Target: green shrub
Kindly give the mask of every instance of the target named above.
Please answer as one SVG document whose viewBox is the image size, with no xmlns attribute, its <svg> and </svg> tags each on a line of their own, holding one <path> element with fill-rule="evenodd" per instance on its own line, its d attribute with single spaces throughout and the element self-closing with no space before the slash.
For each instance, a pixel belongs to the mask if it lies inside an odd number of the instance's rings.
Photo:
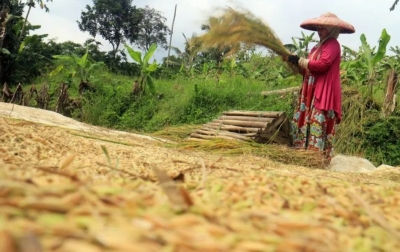
<svg viewBox="0 0 400 252">
<path fill-rule="evenodd" d="M 366 155 L 375 165 L 386 164 L 395 166 L 400 164 L 400 117 L 393 116 L 388 118 L 381 118 L 368 122 L 365 126 L 364 140 L 362 146 L 364 150 Z"/>
</svg>

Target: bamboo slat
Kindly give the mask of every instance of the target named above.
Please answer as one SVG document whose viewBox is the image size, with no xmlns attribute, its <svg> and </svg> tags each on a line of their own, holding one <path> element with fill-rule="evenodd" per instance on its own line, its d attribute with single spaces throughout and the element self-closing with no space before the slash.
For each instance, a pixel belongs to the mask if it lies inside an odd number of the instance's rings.
<svg viewBox="0 0 400 252">
<path fill-rule="evenodd" d="M 241 126 L 226 125 L 219 123 L 215 123 L 209 122 L 211 123 L 207 123 L 205 126 L 216 129 L 231 131 L 242 133 L 256 133 L 260 130 L 256 128 L 239 127 Z"/>
<path fill-rule="evenodd" d="M 273 119 L 275 118 L 267 117 L 260 117 L 242 116 L 232 116 L 224 115 L 220 117 L 217 119 L 224 120 L 230 120 L 247 121 L 264 122 L 270 123 L 275 120 Z"/>
<path fill-rule="evenodd" d="M 201 128 L 203 129 L 197 130 L 194 132 L 197 133 L 207 135 L 220 136 L 224 136 L 233 137 L 241 140 L 248 141 L 252 140 L 247 137 L 243 136 L 240 134 L 230 132 L 226 131 L 220 131 L 213 129 Z"/>
<path fill-rule="evenodd" d="M 208 125 L 204 125 L 200 130 L 202 130 L 210 132 L 216 132 L 217 134 L 222 133 L 229 135 L 236 136 L 243 136 L 250 137 L 255 136 L 258 134 L 254 132 L 252 133 L 241 133 L 224 130 L 218 129 L 211 127 L 206 126 Z"/>
<path fill-rule="evenodd" d="M 242 136 L 249 137 L 255 136 L 258 134 L 256 133 L 240 133 L 234 132 L 218 129 L 212 128 L 205 125 L 205 126 L 198 130 L 196 131 L 200 131 L 215 132 L 217 134 L 222 134 L 220 133 L 227 135 L 237 136 L 242 137 Z"/>
<path fill-rule="evenodd" d="M 280 116 L 280 115 L 285 112 L 277 111 L 278 112 L 261 111 L 240 111 L 232 110 L 234 111 L 229 111 L 223 112 L 223 115 L 240 116 L 260 117 L 265 117 L 276 118 Z"/>
<path fill-rule="evenodd" d="M 286 144 L 290 145 L 289 124 L 285 112 L 275 111 L 239 111 L 235 110 L 233 111 L 226 111 L 218 118 L 206 124 L 205 123 L 201 129 L 198 129 L 191 134 L 190 138 L 196 138 L 204 140 L 217 138 L 228 139 L 232 139 L 244 141 L 253 141 L 265 143 L 271 143 Z"/>
<path fill-rule="evenodd" d="M 219 120 L 217 119 L 212 121 L 216 123 L 221 123 L 227 125 L 232 125 L 245 127 L 260 128 L 266 128 L 268 124 L 269 123 L 259 122 L 246 121 L 230 120 Z"/>
<path fill-rule="evenodd" d="M 240 140 L 238 139 L 233 137 L 223 136 L 224 135 L 216 136 L 203 135 L 201 134 L 193 133 L 192 132 L 191 137 L 194 137 L 202 139 L 210 139 L 208 140 L 216 139 L 221 138 L 219 139 L 234 140 Z"/>
</svg>

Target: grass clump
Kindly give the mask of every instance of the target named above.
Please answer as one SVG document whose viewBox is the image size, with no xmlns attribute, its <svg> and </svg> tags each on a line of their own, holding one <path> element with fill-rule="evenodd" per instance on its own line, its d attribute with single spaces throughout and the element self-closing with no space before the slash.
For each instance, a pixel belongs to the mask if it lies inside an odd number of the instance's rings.
<svg viewBox="0 0 400 252">
<path fill-rule="evenodd" d="M 336 152 L 349 155 L 364 156 L 377 166 L 384 164 L 396 166 L 400 164 L 400 159 L 398 155 L 400 151 L 400 142 L 399 138 L 400 132 L 400 118 L 395 115 L 388 117 L 383 117 L 381 111 L 380 106 L 376 104 L 371 105 L 371 101 L 365 98 L 357 89 L 345 88 L 343 94 L 343 118 L 338 128 L 335 147 Z"/>
<path fill-rule="evenodd" d="M 111 127 L 126 130 L 133 130 L 145 132 L 154 132 L 169 126 L 203 124 L 218 117 L 223 111 L 235 109 L 242 110 L 281 111 L 291 111 L 291 99 L 280 101 L 281 97 L 276 95 L 265 98 L 260 93 L 268 88 L 263 81 L 248 80 L 240 76 L 236 76 L 229 81 L 220 83 L 214 79 L 201 79 L 189 80 L 185 78 L 177 78 L 173 80 L 164 80 L 156 82 L 157 95 L 147 94 L 140 96 L 131 96 L 128 84 L 118 85 L 105 85 L 95 94 L 85 95 L 85 102 L 82 113 L 82 120 L 97 125 Z"/>
</svg>

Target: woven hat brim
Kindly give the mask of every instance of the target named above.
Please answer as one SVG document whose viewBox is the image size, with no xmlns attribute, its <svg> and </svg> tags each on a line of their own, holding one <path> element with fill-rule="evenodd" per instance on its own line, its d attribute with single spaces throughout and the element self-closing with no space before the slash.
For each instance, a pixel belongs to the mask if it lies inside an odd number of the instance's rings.
<svg viewBox="0 0 400 252">
<path fill-rule="evenodd" d="M 355 28 L 350 24 L 344 21 L 337 18 L 313 18 L 315 19 L 311 19 L 307 20 L 300 24 L 301 28 L 313 31 L 317 31 L 317 26 L 323 25 L 340 27 L 341 29 L 340 33 L 351 34 L 351 33 L 355 33 Z"/>
</svg>

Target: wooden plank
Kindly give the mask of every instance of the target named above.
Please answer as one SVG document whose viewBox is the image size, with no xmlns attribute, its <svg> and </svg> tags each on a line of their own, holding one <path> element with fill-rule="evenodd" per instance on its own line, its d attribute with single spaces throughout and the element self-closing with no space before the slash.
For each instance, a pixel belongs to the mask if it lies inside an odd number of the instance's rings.
<svg viewBox="0 0 400 252">
<path fill-rule="evenodd" d="M 229 111 L 223 112 L 223 115 L 238 116 L 242 116 L 261 117 L 269 117 L 276 118 L 280 116 L 280 115 L 285 112 L 279 111 L 270 111 L 272 112 L 266 111 L 245 111 L 231 110 L 233 111 Z"/>
<path fill-rule="evenodd" d="M 243 133 L 245 134 L 241 134 L 241 135 L 252 138 L 252 139 L 257 136 L 257 133 Z"/>
<path fill-rule="evenodd" d="M 230 120 L 219 120 L 217 119 L 212 121 L 212 122 L 217 123 L 222 123 L 220 124 L 239 126 L 246 127 L 250 127 L 255 128 L 264 129 L 267 127 L 268 123 L 260 122 L 255 122 L 249 121 L 251 122 L 246 121 Z"/>
<path fill-rule="evenodd" d="M 233 132 L 225 130 L 218 129 L 211 127 L 206 126 L 208 125 L 203 125 L 205 126 L 198 130 L 210 131 L 211 132 L 224 133 L 228 134 L 230 133 L 236 136 L 242 136 L 250 138 L 257 136 L 258 133 L 257 132 L 249 133 L 241 133 Z"/>
<path fill-rule="evenodd" d="M 242 133 L 256 133 L 261 129 L 253 128 L 249 128 L 237 126 L 230 125 L 226 125 L 219 123 L 213 123 L 211 122 L 204 125 L 205 126 L 216 129 L 231 131 Z"/>
<path fill-rule="evenodd" d="M 205 126 L 198 130 L 210 131 L 208 132 L 214 132 L 219 133 L 217 134 L 223 133 L 227 135 L 237 136 L 242 137 L 250 137 L 255 136 L 258 134 L 256 133 L 245 133 L 247 134 L 232 132 L 228 131 L 219 129 L 212 128 Z"/>
<path fill-rule="evenodd" d="M 271 117 L 260 117 L 242 116 L 232 116 L 224 115 L 217 118 L 220 120 L 230 120 L 247 121 L 263 122 L 267 122 L 269 123 L 273 121 L 275 119 Z"/>
<path fill-rule="evenodd" d="M 198 141 L 204 141 L 212 139 L 221 139 L 247 141 L 255 141 L 263 143 L 275 143 L 279 144 L 290 145 L 290 124 L 285 112 L 279 111 L 243 111 L 236 110 L 232 111 L 223 112 L 223 115 L 209 123 L 203 125 L 202 128 L 196 130 L 190 135 L 190 139 L 202 139 Z"/>
<path fill-rule="evenodd" d="M 291 87 L 289 88 L 277 90 L 266 91 L 262 91 L 260 95 L 267 96 L 271 94 L 284 94 L 292 92 L 294 93 L 298 93 L 300 89 L 300 87 Z"/>
<path fill-rule="evenodd" d="M 220 136 L 225 136 L 232 137 L 245 141 L 250 141 L 251 139 L 245 136 L 242 136 L 241 134 L 229 132 L 227 131 L 222 131 L 211 129 L 203 128 L 199 130 L 194 131 L 196 132 L 195 133 L 207 135 Z"/>
<path fill-rule="evenodd" d="M 195 133 L 192 133 L 191 136 L 192 137 L 196 138 L 212 140 L 213 139 L 219 139 L 217 138 L 221 139 L 232 140 L 243 141 L 241 140 L 236 138 L 224 136 L 213 136 L 203 135 Z"/>
<path fill-rule="evenodd" d="M 229 134 L 228 133 L 234 134 L 234 136 L 241 136 L 253 139 L 255 137 L 258 135 L 256 132 L 250 133 L 239 133 L 223 130 L 212 128 L 210 128 L 205 126 L 200 129 L 201 130 L 209 131 L 213 132 Z"/>
</svg>

